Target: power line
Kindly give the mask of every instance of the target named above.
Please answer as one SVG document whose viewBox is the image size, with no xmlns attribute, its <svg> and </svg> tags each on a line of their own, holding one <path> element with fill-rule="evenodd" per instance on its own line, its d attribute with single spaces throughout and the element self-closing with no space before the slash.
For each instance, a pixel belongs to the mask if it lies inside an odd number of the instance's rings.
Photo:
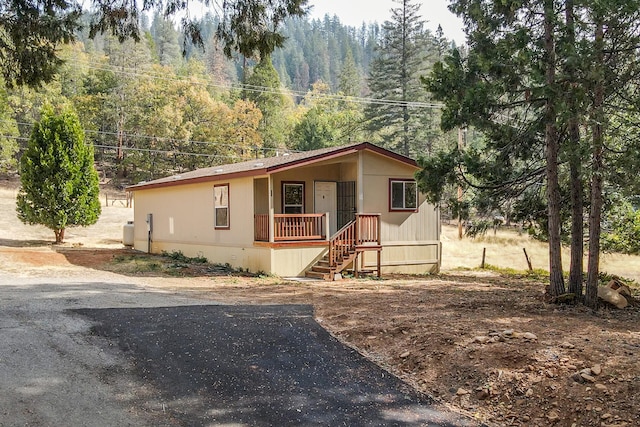
<svg viewBox="0 0 640 427">
<path fill-rule="evenodd" d="M 229 84 L 231 85 L 218 84 L 200 79 L 188 78 L 171 77 L 159 74 L 146 72 L 140 72 L 135 68 L 98 64 L 89 61 L 71 60 L 66 61 L 81 65 L 89 69 L 104 71 L 110 71 L 115 73 L 139 77 L 144 77 L 159 80 L 183 82 L 198 85 L 229 90 L 242 90 L 251 92 L 277 94 L 287 93 L 293 96 L 304 98 L 309 92 L 298 91 L 291 89 L 284 89 L 246 84 Z M 441 109 L 445 104 L 419 101 L 406 101 L 361 97 L 355 97 L 343 95 L 319 93 L 320 94 L 313 94 L 314 97 L 333 100 L 364 104 L 370 104 L 407 107 Z"/>
<path fill-rule="evenodd" d="M 218 154 L 213 154 L 195 153 L 169 150 L 151 149 L 132 147 L 120 147 L 109 145 L 105 145 L 95 144 L 92 146 L 99 148 L 113 149 L 114 151 L 120 149 L 124 151 L 130 151 L 143 152 L 164 154 L 179 155 L 194 156 L 198 157 L 219 158 L 225 158 L 229 159 L 242 160 L 243 158 L 239 156 L 226 155 Z"/>
<path fill-rule="evenodd" d="M 215 141 L 201 141 L 178 138 L 170 137 L 161 137 L 150 135 L 122 132 L 101 131 L 88 129 L 83 129 L 84 133 L 88 133 L 111 136 L 121 136 L 133 139 L 148 139 L 160 141 L 173 141 L 182 143 L 193 144 L 212 145 L 224 147 L 237 148 L 244 150 L 250 150 L 269 151 L 274 149 L 271 147 L 260 147 L 226 143 Z M 5 119 L 4 120 L 0 119 L 0 122 L 10 123 L 9 122 L 19 125 L 33 127 L 35 123 L 21 122 L 17 122 Z M 287 152 L 298 152 L 300 150 L 286 149 Z M 29 140 L 25 137 L 21 137 L 20 139 Z"/>
<path fill-rule="evenodd" d="M 243 160 L 243 157 L 235 155 L 214 154 L 198 153 L 170 150 L 151 149 L 134 147 L 125 147 L 127 146 L 120 147 L 111 145 L 97 144 L 93 144 L 94 149 L 95 148 L 111 149 L 115 151 L 119 149 L 126 151 L 144 152 L 166 154 L 179 155 L 214 158 L 222 158 L 238 160 Z M 27 140 L 30 138 L 0 134 L 0 138 L 14 139 L 19 140 Z"/>
</svg>

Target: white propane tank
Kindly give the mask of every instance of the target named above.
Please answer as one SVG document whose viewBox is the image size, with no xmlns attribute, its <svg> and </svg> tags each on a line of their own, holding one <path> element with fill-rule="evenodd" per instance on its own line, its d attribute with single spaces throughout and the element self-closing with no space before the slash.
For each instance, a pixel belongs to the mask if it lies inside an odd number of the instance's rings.
<svg viewBox="0 0 640 427">
<path fill-rule="evenodd" d="M 133 247 L 134 243 L 134 222 L 132 221 L 128 221 L 123 227 L 123 245 L 127 247 Z"/>
</svg>

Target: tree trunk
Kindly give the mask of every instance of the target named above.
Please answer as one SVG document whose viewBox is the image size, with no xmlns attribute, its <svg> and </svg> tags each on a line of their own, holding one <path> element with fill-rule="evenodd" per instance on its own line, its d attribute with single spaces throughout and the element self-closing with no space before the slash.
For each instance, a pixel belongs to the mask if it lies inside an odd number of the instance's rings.
<svg viewBox="0 0 640 427">
<path fill-rule="evenodd" d="M 64 242 L 65 227 L 60 229 L 57 229 L 53 230 L 55 235 L 55 244 L 60 244 Z"/>
<path fill-rule="evenodd" d="M 571 190 L 572 221 L 571 236 L 571 253 L 569 283 L 569 292 L 575 295 L 575 302 L 579 301 L 582 297 L 584 242 L 583 236 L 584 232 L 583 217 L 584 213 L 583 202 L 582 162 L 580 146 L 580 134 L 577 103 L 573 87 L 567 87 L 567 93 L 568 97 L 567 102 L 570 113 L 568 144 Z M 565 7 L 567 34 L 566 43 L 571 55 L 575 56 L 575 33 L 574 4 L 573 0 L 566 0 Z M 576 76 L 574 61 L 569 58 L 566 70 L 567 79 L 570 86 L 575 82 Z"/>
<path fill-rule="evenodd" d="M 565 292 L 561 256 L 561 228 L 560 209 L 561 203 L 558 173 L 558 163 L 559 143 L 556 122 L 556 83 L 555 78 L 556 62 L 554 32 L 554 0 L 545 0 L 544 7 L 544 38 L 546 77 L 546 87 L 547 93 L 545 107 L 545 134 L 547 189 L 548 209 L 548 224 L 550 268 L 550 297 L 557 297 Z"/>
<path fill-rule="evenodd" d="M 583 283 L 584 228 L 583 219 L 584 213 L 583 200 L 584 196 L 583 191 L 580 151 L 579 150 L 580 140 L 579 127 L 575 116 L 570 119 L 569 128 L 569 147 L 571 151 L 569 160 L 570 166 L 571 193 L 572 215 L 571 242 L 571 254 L 569 284 L 569 292 L 574 294 L 577 302 L 582 298 L 583 288 L 582 281 Z"/>
<path fill-rule="evenodd" d="M 595 309 L 598 305 L 597 291 L 599 282 L 598 278 L 599 266 L 601 223 L 601 214 L 603 202 L 602 189 L 603 157 L 603 145 L 604 99 L 604 73 L 603 68 L 604 30 L 602 20 L 596 18 L 595 48 L 596 58 L 594 66 L 597 79 L 594 86 L 592 125 L 592 164 L 591 197 L 589 223 L 589 249 L 587 283 L 585 297 L 585 305 Z"/>
</svg>

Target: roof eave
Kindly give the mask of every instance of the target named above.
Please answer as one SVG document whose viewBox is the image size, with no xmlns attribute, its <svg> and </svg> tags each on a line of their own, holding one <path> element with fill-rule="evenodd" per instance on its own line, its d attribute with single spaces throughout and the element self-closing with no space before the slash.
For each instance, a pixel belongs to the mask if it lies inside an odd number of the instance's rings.
<svg viewBox="0 0 640 427">
<path fill-rule="evenodd" d="M 155 183 L 146 183 L 133 185 L 125 188 L 126 191 L 133 191 L 154 189 L 168 187 L 201 183 L 218 181 L 222 181 L 230 179 L 254 176 L 264 175 L 269 172 L 264 168 L 247 171 L 235 172 L 203 176 L 193 178 L 159 182 Z"/>
</svg>

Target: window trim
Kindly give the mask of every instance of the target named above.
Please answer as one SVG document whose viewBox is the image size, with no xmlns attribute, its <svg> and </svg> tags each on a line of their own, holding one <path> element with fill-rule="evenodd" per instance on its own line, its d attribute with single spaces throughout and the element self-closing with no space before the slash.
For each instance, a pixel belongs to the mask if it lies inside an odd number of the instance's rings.
<svg viewBox="0 0 640 427">
<path fill-rule="evenodd" d="M 230 186 L 228 182 L 223 184 L 218 184 L 214 185 L 214 201 L 213 205 L 214 213 L 213 217 L 214 221 L 214 229 L 221 230 L 226 230 L 230 229 Z M 227 205 L 218 207 L 216 205 L 216 199 L 215 194 L 216 188 L 220 187 L 226 187 L 227 197 Z M 222 209 L 227 208 L 227 224 L 223 226 L 217 225 L 217 209 Z"/>
<path fill-rule="evenodd" d="M 299 206 L 297 205 L 286 205 L 285 202 L 285 187 L 288 185 L 298 185 L 302 187 L 302 197 L 301 214 L 305 214 L 306 196 L 306 188 L 305 181 L 282 181 L 281 186 L 281 208 L 282 208 L 281 212 L 285 215 L 285 208 L 288 206 Z"/>
<path fill-rule="evenodd" d="M 419 206 L 419 194 L 416 180 L 409 178 L 389 178 L 388 197 L 388 202 L 389 212 L 418 212 Z M 400 208 L 396 207 L 393 207 L 392 199 L 393 195 L 393 183 L 403 183 L 403 206 L 405 206 L 405 183 L 414 183 L 416 187 L 415 191 L 416 203 L 415 209 L 414 207 L 404 207 Z"/>
</svg>

